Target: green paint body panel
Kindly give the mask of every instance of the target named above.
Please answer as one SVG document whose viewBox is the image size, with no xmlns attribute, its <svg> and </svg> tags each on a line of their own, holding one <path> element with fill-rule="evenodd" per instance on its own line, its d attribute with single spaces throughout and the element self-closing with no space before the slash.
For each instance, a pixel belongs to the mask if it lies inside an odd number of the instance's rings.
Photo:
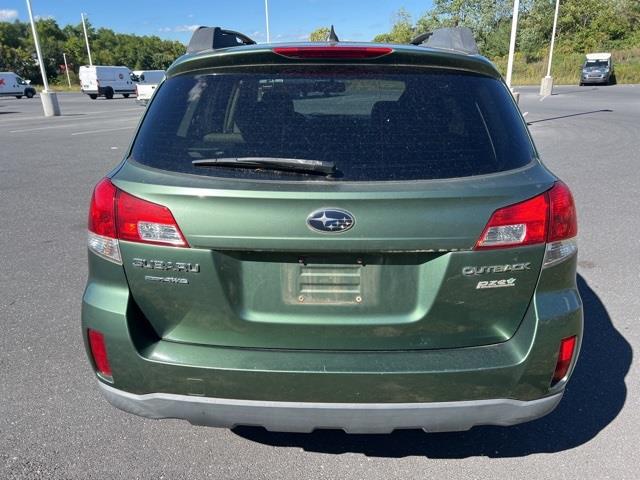
<svg viewBox="0 0 640 480">
<path fill-rule="evenodd" d="M 85 292 L 82 311 L 83 329 L 94 328 L 104 332 L 113 371 L 114 387 L 137 394 L 160 392 L 228 398 L 281 401 L 370 403 L 377 402 L 437 402 L 491 398 L 536 399 L 562 390 L 564 382 L 550 388 L 559 342 L 564 337 L 582 334 L 582 306 L 575 283 L 575 258 L 545 270 L 540 276 L 535 296 L 515 334 L 508 340 L 498 344 L 464 348 L 404 351 L 361 351 L 290 350 L 217 347 L 160 340 L 133 300 L 122 268 L 90 254 L 89 262 L 91 279 Z"/>
<path fill-rule="evenodd" d="M 161 175 L 129 163 L 112 179 L 115 185 L 132 195 L 169 207 L 192 248 L 185 249 L 121 242 L 123 262 L 134 300 L 161 338 L 169 341 L 232 347 L 349 350 L 402 350 L 464 347 L 502 342 L 511 338 L 523 319 L 536 285 L 545 245 L 478 252 L 470 251 L 494 210 L 537 195 L 552 186 L 552 179 L 538 164 L 519 172 L 470 179 L 422 182 L 421 186 L 396 184 L 393 191 L 381 191 L 375 184 L 315 186 L 318 192 L 291 189 L 288 185 L 267 191 L 240 186 L 223 190 L 215 187 L 219 180 L 208 178 L 210 188 L 177 187 L 181 175 Z M 314 210 L 335 205 L 354 213 L 357 226 L 339 235 L 322 235 L 308 229 L 305 218 Z M 199 264 L 200 272 L 179 274 L 190 282 L 184 285 L 145 282 L 150 270 L 134 266 L 134 259 Z M 530 269 L 503 275 L 466 276 L 461 273 L 465 266 L 519 264 L 530 263 Z M 515 288 L 477 290 L 479 280 L 516 278 Z M 463 250 L 443 254 L 440 250 Z"/>
<path fill-rule="evenodd" d="M 525 167 L 496 174 L 443 180 L 392 182 L 286 182 L 228 179 L 167 172 L 127 160 L 108 176 L 119 190 L 170 208 L 191 248 L 178 248 L 120 242 L 123 265 L 117 265 L 89 252 L 89 277 L 82 304 L 82 330 L 86 348 L 88 327 L 104 333 L 115 388 L 135 394 L 162 393 L 263 401 L 359 403 L 434 402 L 491 399 L 533 400 L 563 391 L 566 379 L 550 387 L 560 341 L 568 336 L 582 336 L 582 305 L 576 285 L 576 255 L 552 267 L 541 269 L 546 245 L 481 251 L 472 250 L 493 211 L 546 192 L 557 179 L 535 158 Z M 184 56 L 167 71 L 167 78 L 193 71 L 223 68 L 299 64 L 274 53 L 266 45 Z M 425 66 L 460 69 L 500 78 L 492 64 L 482 57 L 394 45 L 394 54 L 369 61 L 373 64 Z M 321 208 L 341 208 L 354 214 L 356 226 L 338 235 L 323 235 L 309 229 L 305 221 L 310 213 Z M 521 271 L 475 275 L 462 274 L 465 266 L 529 264 Z M 163 264 L 180 262 L 199 266 L 186 273 L 139 267 L 140 261 Z M 478 281 L 514 279 L 512 288 L 478 289 Z M 146 276 L 185 278 L 184 284 L 148 282 Z"/>
</svg>

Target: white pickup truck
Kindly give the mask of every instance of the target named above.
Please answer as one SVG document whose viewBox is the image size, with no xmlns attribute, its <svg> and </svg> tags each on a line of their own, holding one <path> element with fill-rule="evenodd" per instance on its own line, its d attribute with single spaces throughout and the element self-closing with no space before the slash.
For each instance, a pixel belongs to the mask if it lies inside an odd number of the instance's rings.
<svg viewBox="0 0 640 480">
<path fill-rule="evenodd" d="M 146 105 L 150 99 L 158 85 L 165 77 L 165 70 L 149 70 L 145 71 L 133 71 L 133 77 L 136 82 L 136 90 L 137 104 Z"/>
</svg>

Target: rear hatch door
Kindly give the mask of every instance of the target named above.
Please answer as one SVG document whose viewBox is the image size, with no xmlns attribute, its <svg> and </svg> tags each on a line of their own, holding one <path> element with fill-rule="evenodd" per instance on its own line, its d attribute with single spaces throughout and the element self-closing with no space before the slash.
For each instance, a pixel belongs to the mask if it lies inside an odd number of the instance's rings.
<svg viewBox="0 0 640 480">
<path fill-rule="evenodd" d="M 171 341 L 222 346 L 291 349 L 397 350 L 464 347 L 505 341 L 515 333 L 531 300 L 542 263 L 544 245 L 478 252 L 472 250 L 494 210 L 541 194 L 555 179 L 539 164 L 522 118 L 502 81 L 481 74 L 401 67 L 284 65 L 238 71 L 197 72 L 171 76 L 159 86 L 147 110 L 128 160 L 112 181 L 123 191 L 170 208 L 191 247 L 187 249 L 122 242 L 123 261 L 133 298 L 159 336 Z M 192 162 L 214 158 L 261 158 L 308 159 L 335 163 L 335 174 L 276 170 L 260 166 L 194 166 Z"/>
<path fill-rule="evenodd" d="M 531 184 L 532 169 L 486 181 L 446 182 L 407 191 L 333 192 L 308 190 L 264 191 L 191 188 L 125 181 L 130 166 L 120 173 L 115 185 L 146 200 L 169 206 L 192 248 L 187 249 L 121 242 L 123 261 L 133 298 L 159 336 L 167 340 L 210 345 L 268 348 L 373 350 L 453 348 L 506 341 L 515 333 L 531 301 L 544 253 L 544 245 L 485 251 L 471 251 L 493 210 L 539 194 L 550 185 L 543 172 L 539 183 Z M 308 227 L 307 219 L 312 212 L 338 209 L 351 213 L 356 222 L 351 230 L 335 235 L 318 233 Z M 185 279 L 188 284 L 165 282 L 160 278 Z M 481 288 L 493 281 L 497 288 Z"/>
</svg>

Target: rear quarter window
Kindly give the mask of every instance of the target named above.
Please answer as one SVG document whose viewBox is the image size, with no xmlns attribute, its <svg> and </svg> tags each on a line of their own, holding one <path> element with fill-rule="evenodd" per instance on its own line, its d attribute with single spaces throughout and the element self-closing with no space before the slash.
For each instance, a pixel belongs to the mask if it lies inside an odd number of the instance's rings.
<svg viewBox="0 0 640 480">
<path fill-rule="evenodd" d="M 338 70 L 301 69 L 279 73 L 211 73 L 185 74 L 166 80 L 155 95 L 132 147 L 130 158 L 145 165 L 171 171 L 220 177 L 294 181 L 327 180 L 323 175 L 275 171 L 256 168 L 194 167 L 191 161 L 213 158 L 275 157 L 330 161 L 335 163 L 337 170 L 331 181 L 397 181 L 454 178 L 494 173 L 522 167 L 531 161 L 535 152 L 521 117 L 504 84 L 498 80 L 480 75 L 431 70 L 388 71 L 381 68 Z"/>
</svg>

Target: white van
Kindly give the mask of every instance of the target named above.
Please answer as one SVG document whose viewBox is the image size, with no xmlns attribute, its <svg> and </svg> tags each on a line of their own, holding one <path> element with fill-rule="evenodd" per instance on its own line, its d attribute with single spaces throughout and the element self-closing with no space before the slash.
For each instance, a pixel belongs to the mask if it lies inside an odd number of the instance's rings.
<svg viewBox="0 0 640 480">
<path fill-rule="evenodd" d="M 586 55 L 586 59 L 583 65 L 579 84 L 582 86 L 588 84 L 606 84 L 610 85 L 616 83 L 616 79 L 614 70 L 613 61 L 611 53 L 591 53 Z"/>
<path fill-rule="evenodd" d="M 141 70 L 133 71 L 134 76 L 132 78 L 137 81 L 136 90 L 137 103 L 143 105 L 147 104 L 153 94 L 159 83 L 163 81 L 165 77 L 165 70 L 149 70 L 145 71 Z"/>
<path fill-rule="evenodd" d="M 103 96 L 109 99 L 113 98 L 114 94 L 121 94 L 126 98 L 135 93 L 135 85 L 131 76 L 132 74 L 131 70 L 125 66 L 81 66 L 79 70 L 79 75 L 82 92 L 88 95 L 91 99 L 95 99 L 99 96 Z"/>
<path fill-rule="evenodd" d="M 132 79 L 139 83 L 158 84 L 164 79 L 165 75 L 165 70 L 134 70 Z"/>
<path fill-rule="evenodd" d="M 19 99 L 26 95 L 27 98 L 31 98 L 37 93 L 34 87 L 30 86 L 30 82 L 23 79 L 13 72 L 0 72 L 0 96 L 14 96 Z"/>
</svg>

